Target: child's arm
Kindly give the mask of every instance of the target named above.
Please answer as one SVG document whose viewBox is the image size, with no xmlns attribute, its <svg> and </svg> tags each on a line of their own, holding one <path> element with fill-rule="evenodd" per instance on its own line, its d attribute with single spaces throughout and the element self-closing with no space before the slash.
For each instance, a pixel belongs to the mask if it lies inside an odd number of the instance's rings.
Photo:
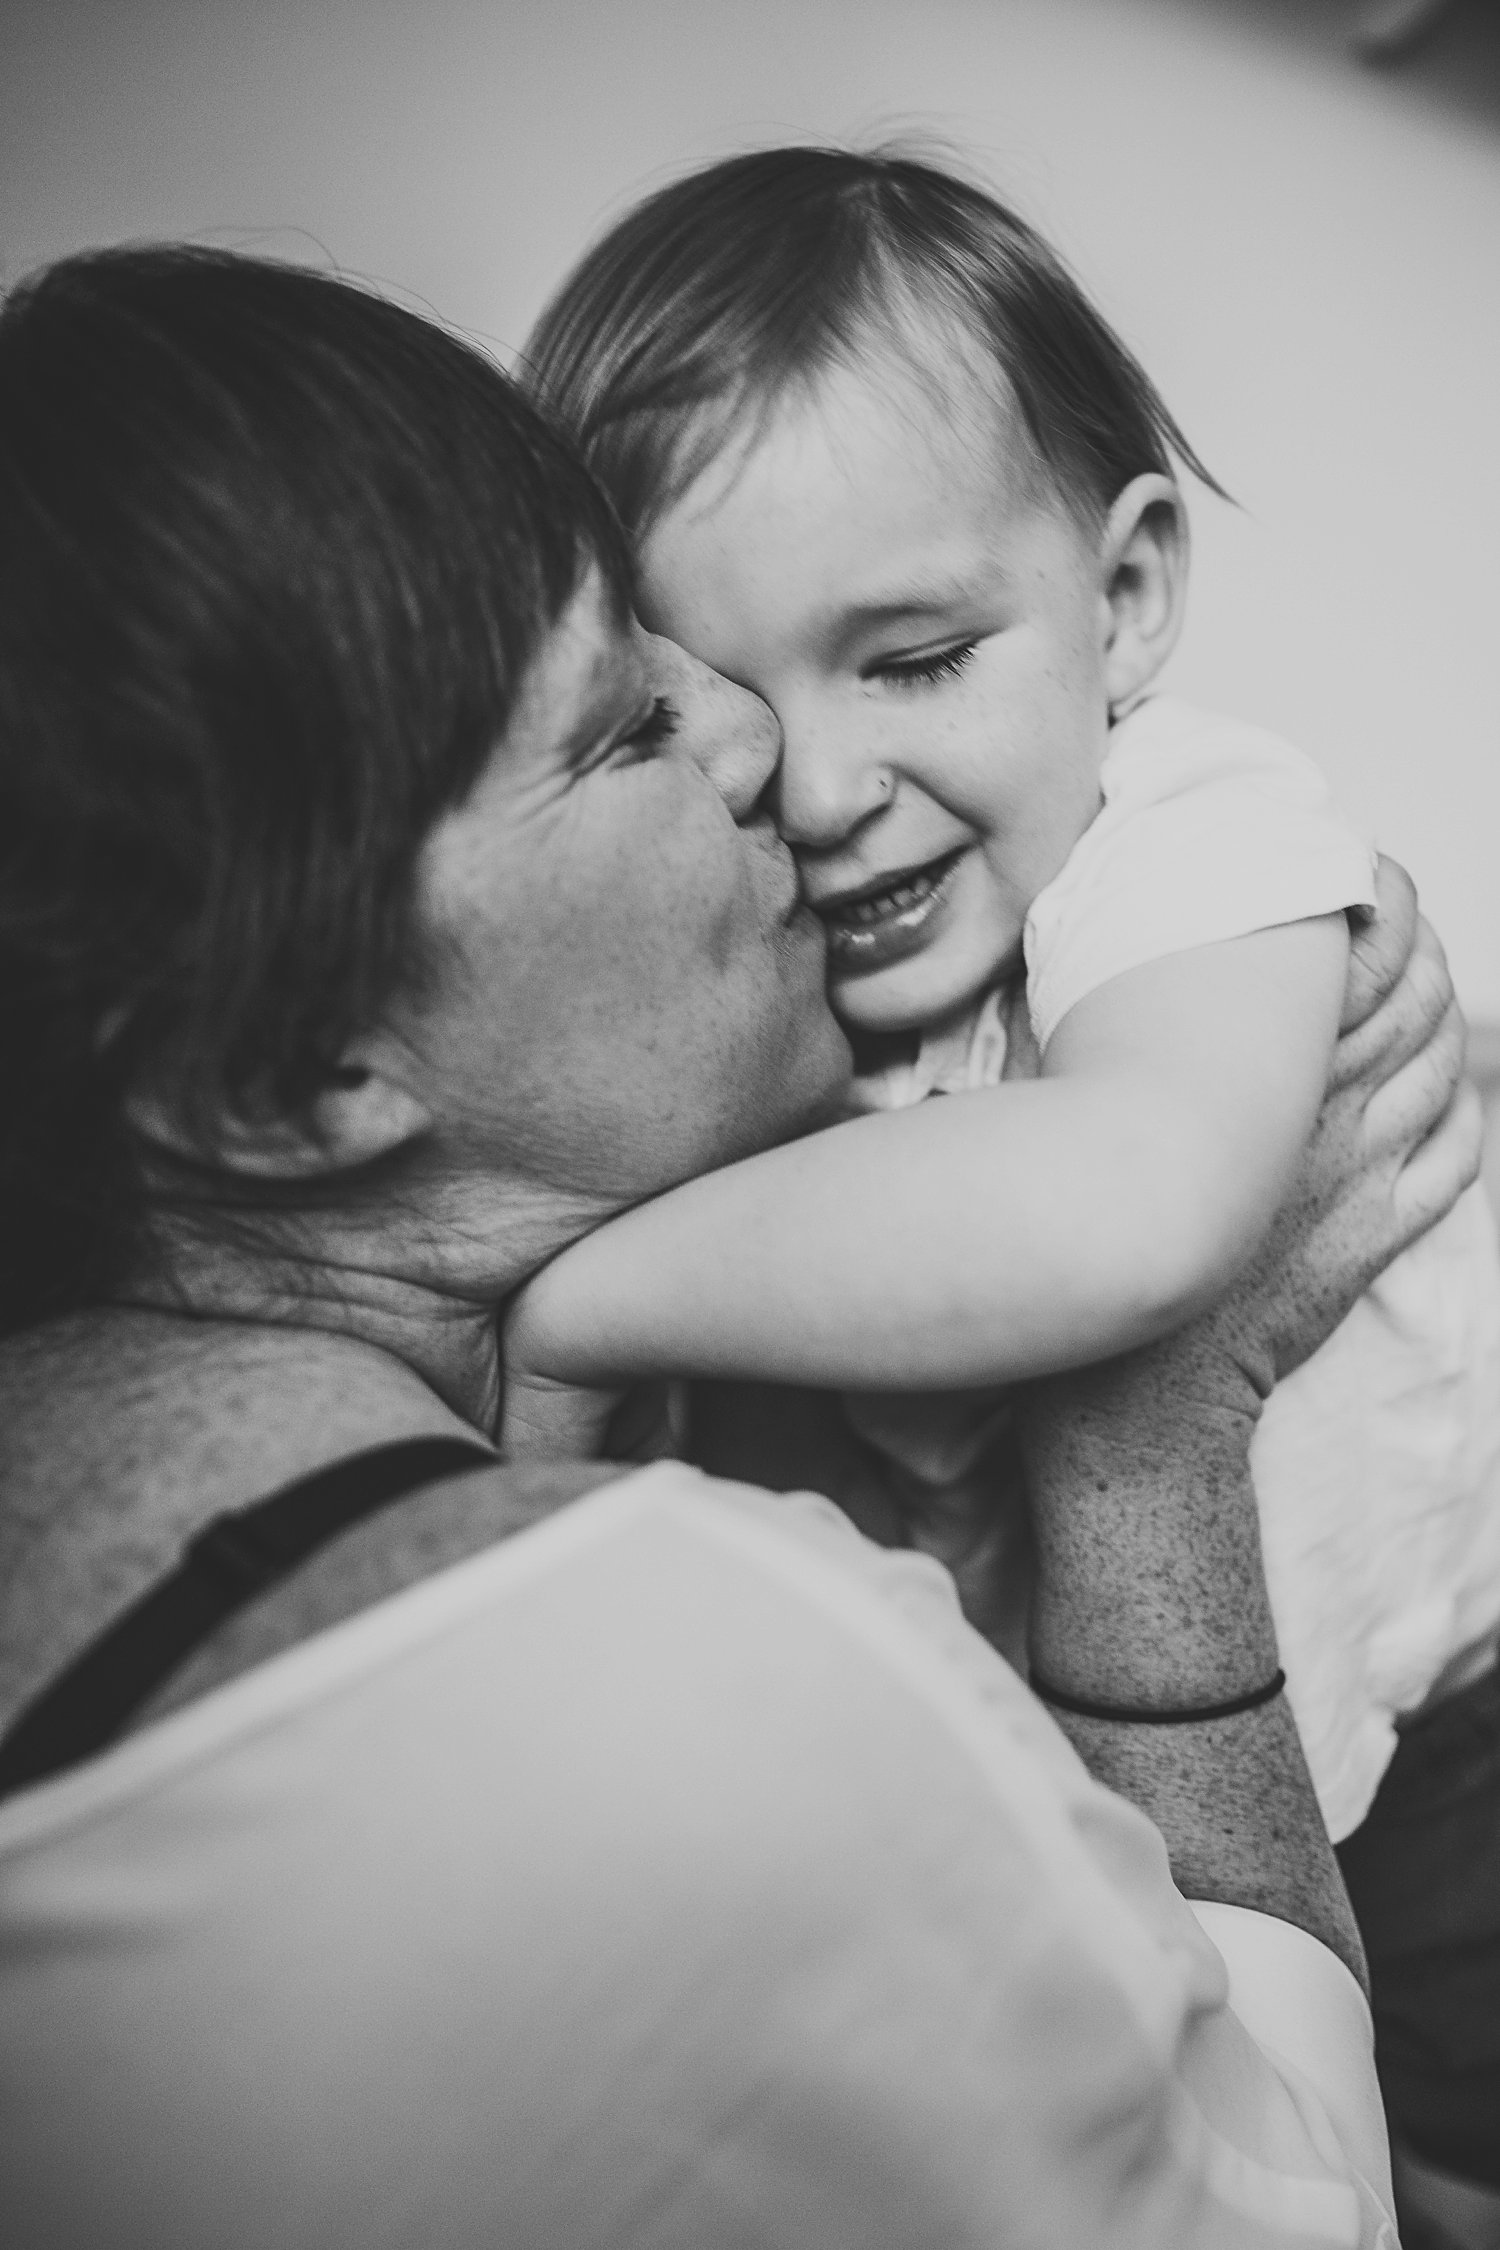
<svg viewBox="0 0 1500 2250">
<path fill-rule="evenodd" d="M 1077 1003 L 1052 1038 L 1037 1082 L 1008 1084 L 846 1123 L 690 1182 L 595 1231 L 546 1268 L 520 1301 L 506 1340 L 515 1365 L 563 1382 L 608 1383 L 670 1374 L 774 1380 L 841 1388 L 959 1387 L 1022 1379 L 1112 1355 L 1165 1334 L 1219 1294 L 1253 1250 L 1283 1197 L 1323 1096 L 1349 956 L 1346 920 L 1335 914 L 1176 955 L 1122 974 Z"/>
</svg>

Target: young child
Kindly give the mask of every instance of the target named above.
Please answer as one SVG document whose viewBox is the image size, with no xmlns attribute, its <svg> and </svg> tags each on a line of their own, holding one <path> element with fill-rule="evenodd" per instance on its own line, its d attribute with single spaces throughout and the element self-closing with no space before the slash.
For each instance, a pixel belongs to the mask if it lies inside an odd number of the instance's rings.
<svg viewBox="0 0 1500 2250">
<path fill-rule="evenodd" d="M 1224 1291 L 1281 1204 L 1321 1101 L 1345 982 L 1349 917 L 1372 904 L 1372 863 L 1308 761 L 1268 735 L 1151 692 L 1182 622 L 1188 534 L 1171 455 L 1205 474 L 1149 381 L 1039 238 L 980 190 L 913 160 L 782 148 L 716 165 L 646 201 L 586 259 L 544 317 L 527 355 L 535 384 L 576 432 L 638 544 L 642 619 L 766 699 L 785 731 L 774 813 L 828 932 L 830 997 L 855 1046 L 857 1119 L 681 1188 L 586 1239 L 533 1285 L 511 1341 L 524 1370 L 582 1385 L 684 1373 L 900 1392 L 989 1387 L 1120 1352 L 1167 1332 Z M 1268 1405 L 1255 1454 L 1267 1572 L 1293 1705 L 1332 1836 L 1357 1826 L 1393 1751 L 1395 1717 L 1492 1661 L 1500 1615 L 1500 1264 L 1478 1190 L 1392 1270 Z M 906 1415 L 875 1403 L 851 1409 L 862 1433 L 931 1477 L 971 1468 L 988 1409 Z"/>
</svg>

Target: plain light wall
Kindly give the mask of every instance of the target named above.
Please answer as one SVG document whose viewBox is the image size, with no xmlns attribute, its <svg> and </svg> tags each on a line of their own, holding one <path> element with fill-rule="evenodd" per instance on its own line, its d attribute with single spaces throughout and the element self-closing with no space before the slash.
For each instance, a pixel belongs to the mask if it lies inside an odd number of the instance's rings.
<svg viewBox="0 0 1500 2250">
<path fill-rule="evenodd" d="M 1244 508 L 1194 503 L 1198 550 L 1191 624 L 1172 676 L 1178 691 L 1276 726 L 1319 756 L 1353 812 L 1415 871 L 1471 1010 L 1500 1018 L 1500 438 L 1500 139 L 1481 115 L 1444 113 L 1404 86 L 1200 0 L 615 0 L 94 0 L 4 0 L 0 10 L 0 262 L 6 275 L 88 242 L 181 234 L 297 256 L 365 275 L 511 352 L 552 284 L 599 224 L 685 163 L 775 137 L 943 134 L 1056 239 L 1158 380 L 1199 449 Z"/>
</svg>

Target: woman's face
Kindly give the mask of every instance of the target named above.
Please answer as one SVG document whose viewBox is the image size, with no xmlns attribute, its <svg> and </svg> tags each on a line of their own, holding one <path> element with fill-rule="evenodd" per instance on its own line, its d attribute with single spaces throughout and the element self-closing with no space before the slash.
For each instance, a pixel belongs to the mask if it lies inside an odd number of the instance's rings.
<svg viewBox="0 0 1500 2250">
<path fill-rule="evenodd" d="M 675 647 L 615 618 L 600 580 L 589 576 L 533 661 L 506 734 L 467 800 L 438 824 L 418 863 L 418 915 L 435 948 L 435 973 L 403 1029 L 438 1097 L 444 1146 L 460 1167 L 524 1174 L 591 1210 L 611 1210 L 798 1131 L 823 1115 L 847 1082 L 849 1051 L 824 1000 L 824 930 L 801 901 L 795 868 L 762 803 L 781 745 L 767 708 Z"/>
</svg>

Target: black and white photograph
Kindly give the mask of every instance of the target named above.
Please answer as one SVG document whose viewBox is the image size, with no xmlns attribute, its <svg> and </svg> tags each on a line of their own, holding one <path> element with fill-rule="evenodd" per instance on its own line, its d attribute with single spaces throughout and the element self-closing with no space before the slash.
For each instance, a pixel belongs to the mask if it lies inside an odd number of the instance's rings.
<svg viewBox="0 0 1500 2250">
<path fill-rule="evenodd" d="M 78 0 L 7 0 L 0 12 L 0 2241 L 7 2250 L 1500 2250 L 1500 4 L 1495 0 Z"/>
</svg>

